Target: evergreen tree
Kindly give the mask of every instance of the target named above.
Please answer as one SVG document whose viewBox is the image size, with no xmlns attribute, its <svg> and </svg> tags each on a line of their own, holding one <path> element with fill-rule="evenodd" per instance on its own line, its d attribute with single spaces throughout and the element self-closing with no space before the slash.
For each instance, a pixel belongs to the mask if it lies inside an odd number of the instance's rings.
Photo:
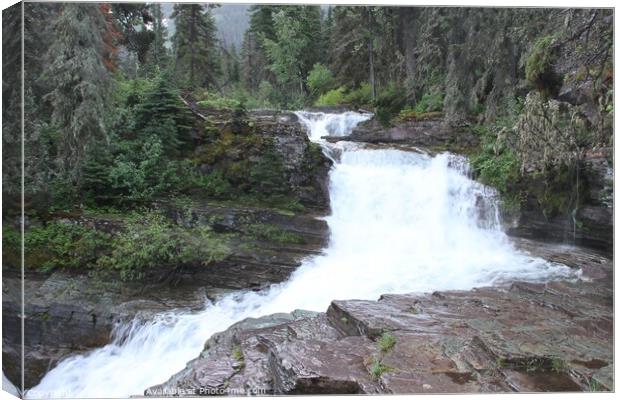
<svg viewBox="0 0 620 400">
<path fill-rule="evenodd" d="M 273 15 L 273 20 L 275 32 L 275 40 L 263 36 L 263 40 L 270 63 L 270 68 L 275 74 L 279 82 L 284 85 L 290 85 L 298 88 L 300 94 L 304 94 L 308 92 L 305 79 L 315 63 L 319 61 L 320 53 L 320 40 L 321 32 L 320 9 L 315 6 L 283 6 L 278 12 Z"/>
<path fill-rule="evenodd" d="M 108 27 L 105 16 L 97 5 L 87 4 L 65 4 L 53 27 L 55 35 L 46 56 L 46 63 L 40 83 L 46 87 L 47 93 L 44 98 L 51 109 L 51 124 L 58 129 L 60 133 L 57 139 L 58 158 L 61 174 L 75 181 L 79 180 L 80 165 L 83 159 L 85 150 L 90 141 L 105 134 L 103 122 L 105 100 L 108 84 L 108 71 L 103 61 L 109 53 L 104 39 Z"/>
<path fill-rule="evenodd" d="M 134 127 L 139 137 L 143 139 L 152 135 L 159 138 L 165 151 L 171 156 L 177 154 L 182 145 L 190 140 L 189 136 L 193 126 L 194 118 L 187 106 L 180 100 L 178 91 L 173 85 L 171 77 L 168 73 L 163 73 L 156 80 L 152 88 L 145 93 L 145 98 L 137 107 L 135 115 L 135 123 Z"/>
<path fill-rule="evenodd" d="M 276 80 L 274 74 L 268 67 L 269 62 L 264 45 L 264 39 L 274 40 L 276 39 L 273 21 L 273 14 L 281 9 L 281 6 L 274 6 L 254 5 L 249 8 L 248 12 L 251 14 L 249 27 L 244 36 L 241 52 L 241 69 L 245 88 L 254 93 L 258 93 L 261 83 L 265 83 L 275 84 Z"/>
<path fill-rule="evenodd" d="M 150 45 L 147 57 L 149 69 L 154 70 L 162 71 L 168 66 L 169 60 L 168 50 L 166 46 L 166 42 L 168 38 L 168 32 L 166 27 L 163 22 L 163 13 L 161 9 L 161 4 L 157 3 L 151 4 L 151 12 L 153 19 L 152 25 L 153 39 Z"/>
<path fill-rule="evenodd" d="M 111 7 L 112 15 L 120 32 L 118 36 L 119 42 L 131 52 L 136 54 L 139 62 L 143 67 L 147 61 L 147 55 L 151 45 L 155 38 L 155 34 L 153 30 L 146 29 L 147 25 L 153 22 L 153 18 L 150 13 L 150 5 L 146 4 L 132 3 L 113 3 Z M 105 8 L 110 6 L 102 5 Z"/>
<path fill-rule="evenodd" d="M 191 89 L 202 87 L 216 86 L 220 70 L 220 63 L 218 57 L 215 21 L 211 13 L 211 5 L 185 4 L 175 4 L 172 16 L 175 21 L 176 29 L 173 39 L 173 43 L 175 55 L 175 70 L 180 81 L 187 87 Z"/>
</svg>

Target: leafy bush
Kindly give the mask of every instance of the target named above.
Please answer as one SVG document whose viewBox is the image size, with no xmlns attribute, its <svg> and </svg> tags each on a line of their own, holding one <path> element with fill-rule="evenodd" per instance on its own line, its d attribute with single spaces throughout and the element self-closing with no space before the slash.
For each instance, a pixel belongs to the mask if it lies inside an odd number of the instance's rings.
<svg viewBox="0 0 620 400">
<path fill-rule="evenodd" d="M 189 263 L 201 263 L 205 265 L 215 261 L 220 261 L 229 255 L 230 251 L 226 240 L 213 234 L 209 227 L 187 228 L 174 225 L 161 214 L 154 212 L 143 214 L 135 214 L 130 217 L 124 231 L 115 237 L 112 243 L 112 251 L 98 260 L 98 265 L 103 268 L 119 271 L 122 280 L 133 280 L 143 278 L 147 268 L 157 266 L 168 266 L 172 267 Z"/>
<path fill-rule="evenodd" d="M 372 102 L 372 94 L 370 85 L 367 83 L 363 83 L 359 88 L 349 91 L 349 93 L 345 95 L 344 99 L 344 103 L 349 104 L 356 107 L 369 106 Z"/>
<path fill-rule="evenodd" d="M 428 93 L 423 95 L 421 99 L 417 103 L 414 110 L 419 113 L 436 112 L 443 110 L 443 96 L 439 93 Z"/>
<path fill-rule="evenodd" d="M 313 96 L 317 96 L 322 94 L 331 89 L 335 81 L 332 73 L 330 69 L 322 64 L 316 63 L 313 68 L 309 73 L 307 79 L 307 84 L 310 89 Z"/>
<path fill-rule="evenodd" d="M 339 105 L 344 104 L 345 92 L 346 91 L 345 87 L 340 87 L 329 91 L 320 96 L 316 102 L 315 101 L 315 106 L 335 106 Z"/>
<path fill-rule="evenodd" d="M 41 226 L 29 226 L 24 233 L 25 261 L 25 267 L 48 272 L 60 268 L 83 269 L 90 268 L 94 266 L 99 255 L 108 250 L 109 235 L 94 228 L 67 221 L 56 220 Z M 15 266 L 19 265 L 21 258 L 21 233 L 16 229 L 3 224 L 3 249 L 5 260 Z"/>
<path fill-rule="evenodd" d="M 242 102 L 235 98 L 222 96 L 214 92 L 203 93 L 203 99 L 196 103 L 201 107 L 218 110 L 233 110 L 237 109 L 242 108 Z"/>
<path fill-rule="evenodd" d="M 216 171 L 206 175 L 202 175 L 197 178 L 197 187 L 205 191 L 208 196 L 221 199 L 222 198 L 227 198 L 232 191 L 232 187 L 228 180 L 226 179 L 221 171 Z"/>
<path fill-rule="evenodd" d="M 389 126 L 392 119 L 395 116 L 406 106 L 406 95 L 405 91 L 402 87 L 398 87 L 392 84 L 380 92 L 375 102 L 376 110 L 376 119 L 384 126 Z"/>
<path fill-rule="evenodd" d="M 515 153 L 504 145 L 497 149 L 496 136 L 492 130 L 482 127 L 477 127 L 476 130 L 480 136 L 481 144 L 481 151 L 471 157 L 470 161 L 473 169 L 483 183 L 494 187 L 499 190 L 501 194 L 506 195 L 510 193 L 513 185 L 519 178 L 520 161 Z M 501 129 L 497 127 L 494 129 Z"/>
</svg>

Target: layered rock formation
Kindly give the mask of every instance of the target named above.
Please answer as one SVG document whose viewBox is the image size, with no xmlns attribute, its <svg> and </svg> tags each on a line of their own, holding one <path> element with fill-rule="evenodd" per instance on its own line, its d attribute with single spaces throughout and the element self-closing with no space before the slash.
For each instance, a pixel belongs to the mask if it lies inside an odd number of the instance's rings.
<svg viewBox="0 0 620 400">
<path fill-rule="evenodd" d="M 162 384 L 145 390 L 145 395 L 268 394 L 441 393 L 535 391 L 613 390 L 613 316 L 612 265 L 610 260 L 582 249 L 543 245 L 522 240 L 521 247 L 548 259 L 582 269 L 583 275 L 579 281 L 538 284 L 516 282 L 509 286 L 427 294 L 384 295 L 377 301 L 346 300 L 333 302 L 326 313 L 295 312 L 242 321 L 209 339 L 199 357 L 189 362 L 187 367 Z"/>
</svg>

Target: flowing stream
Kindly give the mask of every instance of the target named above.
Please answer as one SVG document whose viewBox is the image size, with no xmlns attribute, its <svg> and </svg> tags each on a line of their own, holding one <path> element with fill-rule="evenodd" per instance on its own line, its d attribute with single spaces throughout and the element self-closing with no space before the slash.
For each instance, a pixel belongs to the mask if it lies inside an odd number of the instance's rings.
<svg viewBox="0 0 620 400">
<path fill-rule="evenodd" d="M 200 312 L 169 312 L 158 315 L 148 322 L 138 321 L 117 327 L 113 341 L 105 347 L 65 359 L 45 376 L 40 384 L 27 393 L 27 397 L 124 397 L 141 394 L 148 387 L 165 381 L 201 352 L 205 341 L 213 334 L 242 319 L 297 309 L 325 311 L 332 299 L 377 299 L 382 293 L 400 293 L 469 288 L 505 283 L 514 280 L 542 281 L 575 277 L 575 272 L 563 265 L 546 262 L 515 250 L 501 229 L 495 191 L 471 180 L 465 158 L 446 153 L 435 156 L 381 147 L 370 149 L 362 145 L 341 141 L 331 145 L 321 139 L 323 135 L 344 136 L 369 116 L 357 113 L 331 114 L 299 112 L 298 117 L 307 128 L 311 139 L 340 156 L 330 173 L 330 194 L 332 214 L 326 218 L 331 233 L 330 242 L 323 254 L 306 259 L 289 280 L 260 292 L 238 292 L 223 298 L 215 304 L 210 303 Z"/>
</svg>

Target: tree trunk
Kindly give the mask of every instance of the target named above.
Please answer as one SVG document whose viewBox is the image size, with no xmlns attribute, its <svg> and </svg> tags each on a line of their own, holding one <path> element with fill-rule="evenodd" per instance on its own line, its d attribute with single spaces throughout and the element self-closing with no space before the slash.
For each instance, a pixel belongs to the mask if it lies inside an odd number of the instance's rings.
<svg viewBox="0 0 620 400">
<path fill-rule="evenodd" d="M 376 98 L 376 93 L 375 70 L 374 61 L 373 34 L 372 25 L 373 27 L 372 14 L 370 8 L 366 8 L 367 18 L 368 37 L 367 41 L 368 51 L 369 73 L 369 82 L 371 89 L 372 100 L 374 101 Z"/>
</svg>

